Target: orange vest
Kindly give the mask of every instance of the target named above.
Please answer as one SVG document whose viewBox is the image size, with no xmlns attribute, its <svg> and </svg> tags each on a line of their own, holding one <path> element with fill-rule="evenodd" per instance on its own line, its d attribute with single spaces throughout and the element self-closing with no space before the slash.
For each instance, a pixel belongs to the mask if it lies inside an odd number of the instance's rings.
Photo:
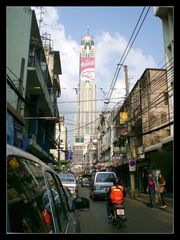
<svg viewBox="0 0 180 240">
<path fill-rule="evenodd" d="M 120 203 L 124 202 L 124 187 L 120 185 L 116 186 L 112 186 L 111 189 L 110 198 L 112 203 Z"/>
</svg>

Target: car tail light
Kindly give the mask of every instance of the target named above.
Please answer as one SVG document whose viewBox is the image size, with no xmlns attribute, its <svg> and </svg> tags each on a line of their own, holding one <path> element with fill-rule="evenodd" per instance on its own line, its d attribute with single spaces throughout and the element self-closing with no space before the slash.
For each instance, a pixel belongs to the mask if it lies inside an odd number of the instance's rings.
<svg viewBox="0 0 180 240">
<path fill-rule="evenodd" d="M 44 220 L 47 225 L 51 225 L 52 223 L 52 219 L 51 214 L 46 208 L 42 213 L 43 218 Z"/>
</svg>

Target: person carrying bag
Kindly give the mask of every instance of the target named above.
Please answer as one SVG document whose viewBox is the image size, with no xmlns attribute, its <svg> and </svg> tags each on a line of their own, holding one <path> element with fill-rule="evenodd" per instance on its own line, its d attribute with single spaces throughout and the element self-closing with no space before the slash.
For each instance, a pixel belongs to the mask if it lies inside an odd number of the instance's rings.
<svg viewBox="0 0 180 240">
<path fill-rule="evenodd" d="M 167 207 L 164 194 L 166 192 L 166 188 L 165 187 L 166 183 L 164 178 L 160 172 L 158 175 L 159 192 L 160 194 L 161 208 L 165 208 Z"/>
</svg>

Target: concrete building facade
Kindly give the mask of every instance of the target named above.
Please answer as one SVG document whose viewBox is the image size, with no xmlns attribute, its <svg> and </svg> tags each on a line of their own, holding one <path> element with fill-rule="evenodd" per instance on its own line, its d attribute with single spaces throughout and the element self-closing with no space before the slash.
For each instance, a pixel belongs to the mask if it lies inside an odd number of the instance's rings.
<svg viewBox="0 0 180 240">
<path fill-rule="evenodd" d="M 153 8 L 154 14 L 156 16 L 160 18 L 162 22 L 163 35 L 164 39 L 164 48 L 166 65 L 167 73 L 168 85 L 169 105 L 169 110 L 170 118 L 172 123 L 171 128 L 171 139 L 168 139 L 172 141 L 173 138 L 174 126 L 173 122 L 174 118 L 174 90 L 173 92 L 174 84 L 174 35 L 174 8 L 171 6 L 159 6 Z"/>
<path fill-rule="evenodd" d="M 7 143 L 14 145 L 31 153 L 45 162 L 48 163 L 56 162 L 50 153 L 50 149 L 56 148 L 55 133 L 55 126 L 59 113 L 57 105 L 57 97 L 60 96 L 60 91 L 59 76 L 61 72 L 60 56 L 59 52 L 53 50 L 50 46 L 47 51 L 46 46 L 43 46 L 43 40 L 39 30 L 35 13 L 30 7 L 7 7 L 7 47 L 6 51 L 7 59 L 7 137 Z"/>
<path fill-rule="evenodd" d="M 170 120 L 169 110 L 167 75 L 166 69 L 146 69 L 140 78 L 136 83 L 124 103 L 112 112 L 108 114 L 102 114 L 101 120 L 98 129 L 98 162 L 97 167 L 103 165 L 103 167 L 109 168 L 117 172 L 126 186 L 131 186 L 130 178 L 131 174 L 129 164 L 132 159 L 135 163 L 135 167 L 133 171 L 135 188 L 138 192 L 146 192 L 147 182 L 147 174 L 150 170 L 156 173 L 161 170 L 166 179 L 168 192 L 172 192 L 172 178 L 173 164 L 172 159 L 173 155 L 172 150 L 167 147 L 165 140 L 170 136 L 171 118 Z"/>
<path fill-rule="evenodd" d="M 30 38 L 31 29 L 32 13 L 30 7 L 7 7 L 6 12 L 6 65 L 7 81 L 6 86 L 7 116 L 6 114 L 7 122 L 7 142 L 13 145 L 20 147 L 22 146 L 23 138 L 23 130 L 25 122 L 23 118 L 24 112 L 24 108 L 25 104 L 22 100 L 25 96 L 27 81 L 27 73 L 29 52 Z"/>
</svg>

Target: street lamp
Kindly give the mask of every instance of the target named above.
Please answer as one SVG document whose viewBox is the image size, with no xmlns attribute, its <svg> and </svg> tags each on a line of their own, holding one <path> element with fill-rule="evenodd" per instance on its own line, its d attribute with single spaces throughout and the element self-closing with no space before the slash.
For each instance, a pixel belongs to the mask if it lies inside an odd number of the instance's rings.
<svg viewBox="0 0 180 240">
<path fill-rule="evenodd" d="M 110 103 L 108 99 L 107 98 L 104 102 L 104 104 L 109 104 Z"/>
</svg>

